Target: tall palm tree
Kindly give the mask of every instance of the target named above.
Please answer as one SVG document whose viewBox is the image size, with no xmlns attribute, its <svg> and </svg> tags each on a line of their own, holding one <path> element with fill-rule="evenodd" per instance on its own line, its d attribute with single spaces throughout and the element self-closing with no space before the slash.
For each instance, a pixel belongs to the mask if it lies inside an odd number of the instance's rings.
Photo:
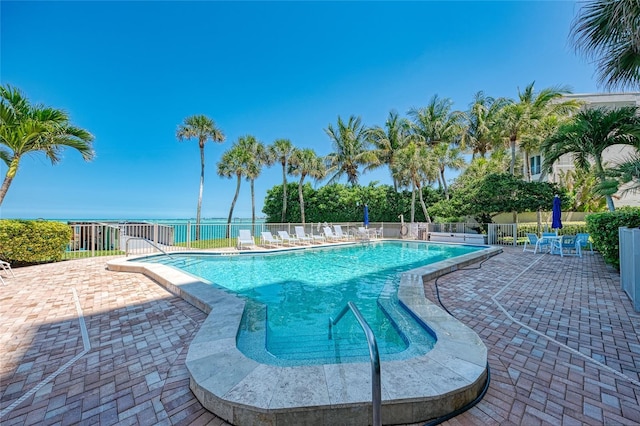
<svg viewBox="0 0 640 426">
<path fill-rule="evenodd" d="M 289 173 L 294 176 L 300 176 L 298 187 L 298 191 L 302 224 L 305 224 L 305 216 L 303 190 L 304 179 L 309 176 L 317 181 L 323 179 L 326 175 L 326 170 L 323 158 L 317 156 L 314 150 L 306 148 L 307 149 L 294 149 L 290 159 Z"/>
<path fill-rule="evenodd" d="M 234 143 L 230 149 L 224 152 L 220 160 L 217 165 L 217 172 L 219 176 L 229 178 L 236 177 L 236 190 L 231 205 L 228 217 L 226 237 L 230 239 L 230 229 L 234 208 L 238 198 L 241 185 L 242 177 L 246 175 L 247 171 L 246 166 L 248 162 L 247 155 L 247 151 L 239 147 L 237 143 Z"/>
<path fill-rule="evenodd" d="M 282 167 L 283 189 L 283 205 L 282 209 L 281 222 L 284 223 L 286 219 L 287 203 L 287 171 L 288 163 L 294 149 L 293 145 L 289 139 L 276 139 L 273 144 L 269 146 L 269 155 L 272 160 L 280 163 Z"/>
<path fill-rule="evenodd" d="M 426 221 L 431 222 L 422 194 L 422 189 L 423 183 L 428 183 L 433 182 L 437 179 L 438 173 L 438 166 L 429 148 L 422 142 L 412 141 L 397 153 L 397 160 L 394 164 L 394 173 L 399 182 L 404 185 L 410 186 L 412 191 L 411 214 L 411 222 L 415 222 L 415 192 L 418 191 L 420 202 Z"/>
<path fill-rule="evenodd" d="M 392 173 L 396 160 L 397 152 L 406 146 L 412 140 L 417 140 L 416 135 L 411 130 L 411 123 L 405 118 L 401 118 L 396 111 L 391 111 L 385 123 L 385 129 L 378 126 L 371 128 L 366 131 L 368 138 L 374 148 L 370 151 L 376 159 L 366 167 L 366 171 L 375 169 L 386 165 Z M 398 189 L 398 181 L 392 174 L 393 183 L 396 193 Z"/>
<path fill-rule="evenodd" d="M 445 177 L 445 169 L 448 168 L 454 170 L 459 170 L 463 168 L 466 163 L 462 155 L 461 149 L 453 146 L 450 143 L 442 142 L 434 146 L 432 150 L 434 159 L 438 167 L 439 172 L 438 179 L 444 191 L 446 200 L 450 200 L 448 188 Z"/>
<path fill-rule="evenodd" d="M 614 169 L 614 173 L 618 176 L 621 184 L 631 184 L 622 191 L 622 195 L 629 193 L 640 193 L 640 153 L 630 155 Z"/>
<path fill-rule="evenodd" d="M 600 82 L 609 88 L 620 87 L 633 87 L 637 88 L 640 84 L 640 39 L 638 35 L 638 27 L 640 20 L 640 3 L 636 0 L 592 0 L 586 2 L 581 8 L 579 14 L 573 22 L 571 30 L 571 37 L 576 50 L 583 53 L 589 58 L 596 61 Z"/>
<path fill-rule="evenodd" d="M 213 120 L 204 115 L 194 115 L 184 119 L 183 123 L 179 125 L 175 135 L 180 142 L 187 139 L 197 138 L 200 152 L 201 166 L 200 181 L 196 220 L 196 240 L 200 239 L 200 232 L 201 210 L 204 182 L 205 160 L 204 150 L 206 141 L 210 141 L 220 143 L 224 142 L 225 136 L 222 131 L 218 128 Z"/>
<path fill-rule="evenodd" d="M 615 208 L 612 196 L 618 189 L 617 183 L 610 178 L 602 157 L 603 151 L 608 147 L 619 144 L 631 145 L 640 148 L 640 119 L 637 115 L 638 107 L 632 106 L 610 110 L 602 108 L 580 110 L 576 115 L 574 120 L 561 126 L 558 131 L 543 142 L 541 148 L 544 159 L 543 167 L 550 172 L 553 165 L 563 154 L 573 154 L 575 167 L 587 171 L 593 161 L 594 171 L 599 183 L 597 191 L 606 198 L 608 209 L 614 212 Z"/>
<path fill-rule="evenodd" d="M 262 168 L 268 161 L 267 150 L 264 145 L 251 135 L 247 135 L 239 138 L 237 148 L 244 151 L 243 156 L 245 159 L 245 176 L 250 182 L 250 186 L 252 210 L 252 229 L 255 229 L 255 191 L 254 187 L 255 179 L 260 175 Z"/>
<path fill-rule="evenodd" d="M 478 91 L 475 95 L 468 112 L 463 115 L 463 130 L 461 140 L 461 144 L 472 152 L 472 161 L 477 154 L 484 159 L 487 152 L 491 150 L 496 140 L 496 136 L 493 130 L 498 114 L 502 107 L 506 105 L 507 101 L 505 98 L 495 98 L 488 96 L 482 91 Z"/>
<path fill-rule="evenodd" d="M 559 101 L 562 96 L 571 92 L 567 87 L 554 87 L 546 88 L 537 93 L 533 90 L 535 82 L 531 82 L 523 91 L 518 90 L 518 101 L 512 100 L 502 108 L 498 118 L 498 124 L 504 136 L 509 142 L 511 154 L 510 174 L 515 175 L 516 147 L 524 134 L 534 131 L 538 123 L 546 116 L 567 114 L 578 109 L 580 105 L 576 100 Z M 524 158 L 524 163 L 528 164 L 529 158 Z"/>
<path fill-rule="evenodd" d="M 426 107 L 409 109 L 408 115 L 412 118 L 414 132 L 421 136 L 425 143 L 429 145 L 435 145 L 441 142 L 446 142 L 451 143 L 459 141 L 462 133 L 462 123 L 463 113 L 451 110 L 453 103 L 450 98 L 440 98 L 435 94 L 430 100 Z"/>
<path fill-rule="evenodd" d="M 348 182 L 352 185 L 357 185 L 359 172 L 357 168 L 361 165 L 364 166 L 375 161 L 375 157 L 368 149 L 368 141 L 366 135 L 366 130 L 362 124 L 360 117 L 350 116 L 346 124 L 339 116 L 336 129 L 330 123 L 325 131 L 332 141 L 334 152 L 328 154 L 326 158 L 328 165 L 328 173 L 334 173 L 328 183 L 333 183 L 341 177 L 346 174 Z"/>
<path fill-rule="evenodd" d="M 92 146 L 93 136 L 86 130 L 72 125 L 69 121 L 69 116 L 64 111 L 40 105 L 32 105 L 24 95 L 17 88 L 7 85 L 0 87 L 0 159 L 7 165 L 8 169 L 0 189 L 0 205 L 1 205 L 18 170 L 20 161 L 24 155 L 40 152 L 44 153 L 53 165 L 61 161 L 60 152 L 67 147 L 77 150 L 86 161 L 93 159 L 95 154 Z"/>
</svg>

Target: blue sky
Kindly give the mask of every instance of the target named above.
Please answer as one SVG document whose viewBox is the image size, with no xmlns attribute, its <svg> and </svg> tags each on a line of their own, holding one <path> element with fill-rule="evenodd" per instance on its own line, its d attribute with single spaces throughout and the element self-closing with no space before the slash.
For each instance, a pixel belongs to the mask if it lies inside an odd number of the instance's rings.
<svg viewBox="0 0 640 426">
<path fill-rule="evenodd" d="M 90 131 L 95 137 L 96 160 L 85 163 L 75 151 L 65 151 L 62 162 L 54 167 L 41 154 L 25 158 L 0 210 L 0 218 L 195 218 L 199 180 L 200 161 L 197 141 L 177 142 L 175 130 L 187 115 L 204 114 L 214 119 L 227 137 L 225 144 L 207 144 L 202 217 L 227 217 L 236 181 L 217 177 L 216 166 L 222 153 L 240 136 L 251 134 L 268 145 L 278 138 L 288 138 L 298 147 L 311 147 L 321 156 L 331 152 L 331 142 L 323 130 L 339 116 L 359 115 L 366 126 L 382 125 L 391 109 L 405 115 L 410 108 L 424 106 L 434 94 L 452 99 L 456 109 L 466 109 L 475 92 L 483 90 L 489 95 L 516 98 L 518 89 L 535 80 L 537 88 L 568 84 L 574 93 L 598 93 L 593 65 L 573 51 L 568 39 L 570 25 L 580 7 L 573 1 L 380 2 L 58 2 L 0 1 L 0 82 L 18 87 L 31 101 L 67 110 L 73 123 Z M 266 169 L 256 182 L 257 211 L 259 216 L 267 189 L 282 182 L 280 168 Z M 250 217 L 251 206 L 248 182 L 243 181 L 234 217 Z M 360 182 L 390 183 L 387 170 L 363 175 Z M 0 164 L 2 179 L 7 166 Z"/>
</svg>

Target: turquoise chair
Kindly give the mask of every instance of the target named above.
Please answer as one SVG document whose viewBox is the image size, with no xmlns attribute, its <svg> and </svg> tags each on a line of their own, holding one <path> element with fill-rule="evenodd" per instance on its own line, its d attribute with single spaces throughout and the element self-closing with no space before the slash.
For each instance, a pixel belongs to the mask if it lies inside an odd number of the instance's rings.
<svg viewBox="0 0 640 426">
<path fill-rule="evenodd" d="M 590 238 L 590 234 L 586 233 L 578 233 L 577 235 L 576 233 L 576 238 L 577 242 L 580 246 L 581 252 L 583 248 L 585 250 L 588 244 L 591 253 L 593 253 L 593 246 Z"/>
</svg>

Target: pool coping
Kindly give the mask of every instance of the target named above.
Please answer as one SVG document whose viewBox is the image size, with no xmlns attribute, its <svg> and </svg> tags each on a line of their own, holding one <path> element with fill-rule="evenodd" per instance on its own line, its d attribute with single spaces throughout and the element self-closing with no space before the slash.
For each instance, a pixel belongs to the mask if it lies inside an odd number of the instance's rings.
<svg viewBox="0 0 640 426">
<path fill-rule="evenodd" d="M 189 347 L 186 364 L 190 374 L 190 387 L 204 407 L 232 424 L 270 425 L 289 424 L 368 424 L 372 423 L 371 404 L 371 367 L 369 362 L 285 367 L 263 364 L 248 358 L 236 348 L 236 336 L 246 302 L 232 293 L 202 282 L 192 276 L 164 265 L 138 262 L 131 258 L 121 258 L 106 263 L 110 270 L 142 273 L 153 279 L 168 290 L 209 314 Z M 483 250 L 408 271 L 402 274 L 398 292 L 399 300 L 431 328 L 437 339 L 433 349 L 426 354 L 408 359 L 381 362 L 382 396 L 382 419 L 384 424 L 414 423 L 445 415 L 467 404 L 479 395 L 487 377 L 487 348 L 476 333 L 427 299 L 424 293 L 424 282 L 500 253 L 502 248 L 483 245 Z M 244 252 L 250 254 L 274 252 L 270 250 Z"/>
</svg>

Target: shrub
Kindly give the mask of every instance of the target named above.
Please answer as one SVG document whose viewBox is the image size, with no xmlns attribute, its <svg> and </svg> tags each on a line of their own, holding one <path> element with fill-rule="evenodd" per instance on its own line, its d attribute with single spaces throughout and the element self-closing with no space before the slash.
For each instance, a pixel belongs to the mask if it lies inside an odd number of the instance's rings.
<svg viewBox="0 0 640 426">
<path fill-rule="evenodd" d="M 73 232 L 68 225 L 60 222 L 35 221 L 27 220 L 0 220 L 0 259 L 19 265 L 53 262 L 62 260 L 66 246 L 69 244 Z"/>
<path fill-rule="evenodd" d="M 640 208 L 623 207 L 613 212 L 608 212 L 596 213 L 586 216 L 587 228 L 595 246 L 603 255 L 605 262 L 619 269 L 619 238 L 618 227 L 628 227 L 632 228 L 640 226 Z"/>
</svg>

